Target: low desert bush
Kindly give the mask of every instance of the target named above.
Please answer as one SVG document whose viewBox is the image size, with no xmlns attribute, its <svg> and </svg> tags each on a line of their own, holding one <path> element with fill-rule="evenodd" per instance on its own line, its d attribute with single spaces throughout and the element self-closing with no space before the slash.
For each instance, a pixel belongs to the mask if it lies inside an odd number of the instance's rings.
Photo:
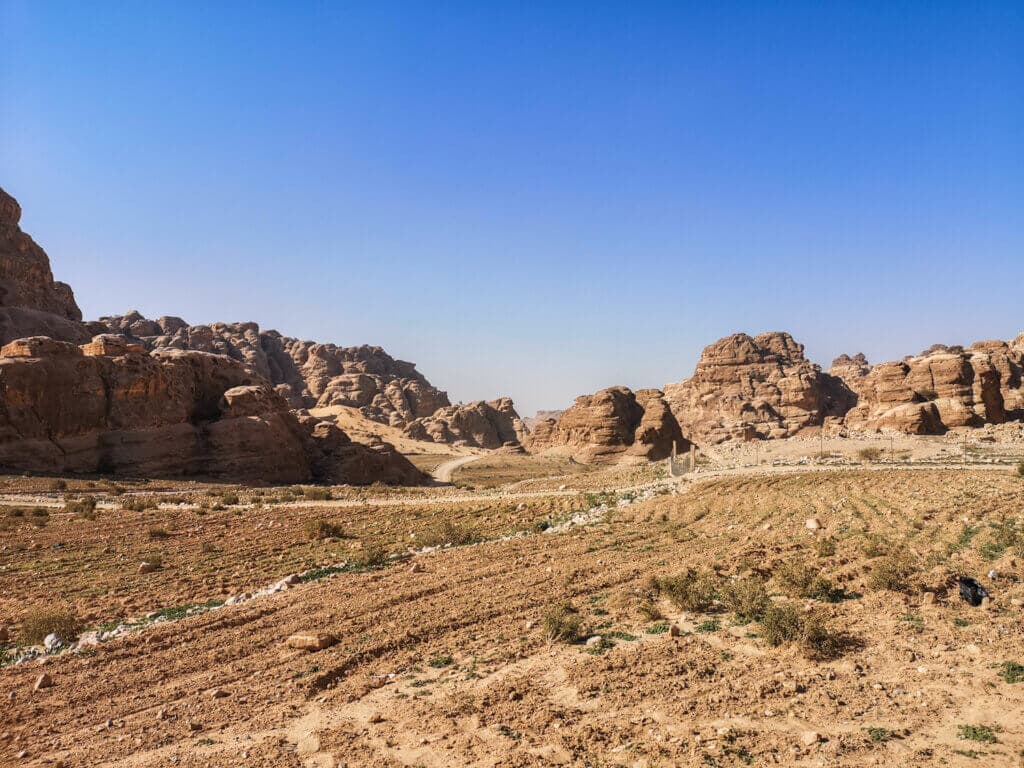
<svg viewBox="0 0 1024 768">
<path fill-rule="evenodd" d="M 721 591 L 721 599 L 726 608 L 735 614 L 736 619 L 741 623 L 747 623 L 760 620 L 771 602 L 763 581 L 759 579 L 748 578 L 726 584 Z"/>
<path fill-rule="evenodd" d="M 419 542 L 424 546 L 428 547 L 449 545 L 454 546 L 460 546 L 480 542 L 481 538 L 474 528 L 470 526 L 450 521 L 445 521 L 426 532 L 420 537 Z"/>
<path fill-rule="evenodd" d="M 134 496 L 121 501 L 121 509 L 129 511 L 141 512 L 149 509 L 156 509 L 158 506 L 158 501 L 155 497 L 145 496 Z"/>
<path fill-rule="evenodd" d="M 329 521 L 325 519 L 320 518 L 306 521 L 304 529 L 308 538 L 312 540 L 319 540 L 333 538 L 346 538 L 348 535 L 343 526 Z"/>
<path fill-rule="evenodd" d="M 40 645 L 48 635 L 54 634 L 62 641 L 66 643 L 76 638 L 81 626 L 79 621 L 75 615 L 68 611 L 34 611 L 27 616 L 21 625 L 20 638 L 23 643 L 31 645 Z"/>
<path fill-rule="evenodd" d="M 367 543 L 363 543 L 359 556 L 354 560 L 354 564 L 359 567 L 366 568 L 378 568 L 386 564 L 388 560 L 388 555 L 386 550 L 379 544 Z"/>
<path fill-rule="evenodd" d="M 717 596 L 719 586 L 717 577 L 709 571 L 699 571 L 691 568 L 672 576 L 663 577 L 656 579 L 655 584 L 659 592 L 663 594 L 677 607 L 683 610 L 694 611 L 705 611 L 711 608 Z"/>
<path fill-rule="evenodd" d="M 898 592 L 907 592 L 911 586 L 911 579 L 917 571 L 909 557 L 906 553 L 897 553 L 880 559 L 875 563 L 868 577 L 868 585 L 871 589 Z"/>
<path fill-rule="evenodd" d="M 159 527 L 150 527 L 147 531 L 148 537 L 153 540 L 161 540 L 169 538 L 170 534 L 166 529 Z"/>
<path fill-rule="evenodd" d="M 800 606 L 790 603 L 774 603 L 768 607 L 761 622 L 764 635 L 771 646 L 779 646 L 792 643 L 798 645 L 806 656 L 813 658 L 831 658 L 837 654 L 840 647 L 839 638 L 828 629 L 823 618 L 817 613 L 804 611 Z"/>
<path fill-rule="evenodd" d="M 1024 459 L 1017 464 L 1016 468 L 1016 472 L 1019 477 L 1024 478 Z"/>
<path fill-rule="evenodd" d="M 801 563 L 782 564 L 774 573 L 776 579 L 784 593 L 792 597 L 821 600 L 828 602 L 836 602 L 842 597 L 842 591 L 833 586 L 831 581 L 822 575 L 819 569 L 812 565 Z"/>
<path fill-rule="evenodd" d="M 836 540 L 832 537 L 826 536 L 817 540 L 815 547 L 817 555 L 822 558 L 834 556 L 836 553 Z"/>
<path fill-rule="evenodd" d="M 549 642 L 576 642 L 579 638 L 582 625 L 582 620 L 576 608 L 568 600 L 550 606 L 545 612 L 542 621 L 542 625 L 545 636 Z"/>
<path fill-rule="evenodd" d="M 223 505 L 230 506 L 234 506 L 239 504 L 240 500 L 238 494 L 233 492 L 223 493 L 223 496 L 221 497 Z"/>
<path fill-rule="evenodd" d="M 297 487 L 292 489 L 293 493 L 298 496 L 300 495 L 308 500 L 319 500 L 317 501 L 329 500 L 333 498 L 332 491 L 328 488 L 312 486 Z"/>
<path fill-rule="evenodd" d="M 55 491 L 63 491 L 67 489 L 67 484 L 66 480 L 62 479 L 55 479 L 51 484 L 51 489 Z"/>
<path fill-rule="evenodd" d="M 29 519 L 32 524 L 38 527 L 45 527 L 49 521 L 49 512 L 46 508 L 40 507 L 35 507 L 30 509 Z"/>
<path fill-rule="evenodd" d="M 881 457 L 882 449 L 875 447 L 866 447 L 856 451 L 859 458 L 865 461 L 876 461 Z"/>
<path fill-rule="evenodd" d="M 76 499 L 69 499 L 65 501 L 65 511 L 72 513 L 87 519 L 94 519 L 97 506 L 97 501 L 95 497 L 89 495 Z"/>
</svg>

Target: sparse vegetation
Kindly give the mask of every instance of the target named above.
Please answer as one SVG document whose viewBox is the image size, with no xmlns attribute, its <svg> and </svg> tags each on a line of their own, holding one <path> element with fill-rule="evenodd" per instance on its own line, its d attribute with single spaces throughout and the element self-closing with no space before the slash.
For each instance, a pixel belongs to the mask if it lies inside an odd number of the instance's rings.
<svg viewBox="0 0 1024 768">
<path fill-rule="evenodd" d="M 30 645 L 40 645 L 48 635 L 55 634 L 63 643 L 71 642 L 76 638 L 81 626 L 79 621 L 75 614 L 66 610 L 56 611 L 34 611 L 27 616 L 22 623 L 20 634 L 20 638 L 23 643 Z"/>
<path fill-rule="evenodd" d="M 992 727 L 981 725 L 960 725 L 958 728 L 958 738 L 983 743 L 998 743 L 996 732 L 1001 729 L 997 727 Z"/>
<path fill-rule="evenodd" d="M 866 730 L 872 742 L 877 743 L 885 743 L 893 738 L 894 734 L 889 728 L 877 727 L 868 727 Z"/>
<path fill-rule="evenodd" d="M 870 462 L 874 462 L 879 460 L 882 454 L 882 449 L 875 447 L 866 447 L 858 450 L 857 453 L 858 457 L 864 461 Z"/>
<path fill-rule="evenodd" d="M 579 638 L 582 626 L 582 620 L 577 609 L 569 601 L 563 601 L 551 606 L 545 611 L 542 621 L 542 625 L 545 638 L 550 642 L 576 642 Z"/>
<path fill-rule="evenodd" d="M 97 501 L 94 496 L 88 495 L 77 499 L 69 499 L 65 501 L 65 510 L 86 519 L 94 519 L 97 506 Z"/>
<path fill-rule="evenodd" d="M 1017 662 L 1007 661 L 1002 664 L 1000 675 L 1004 681 L 1011 684 L 1024 682 L 1024 665 Z"/>
<path fill-rule="evenodd" d="M 808 613 L 797 605 L 790 603 L 774 603 L 768 607 L 761 622 L 765 637 L 771 646 L 778 646 L 792 643 L 798 645 L 807 656 L 813 658 L 828 658 L 836 655 L 839 649 L 839 639 L 829 631 L 822 617 L 814 612 Z"/>
<path fill-rule="evenodd" d="M 134 495 L 120 501 L 121 508 L 128 511 L 141 512 L 151 509 L 157 509 L 159 503 L 156 497 L 140 495 Z"/>
<path fill-rule="evenodd" d="M 822 575 L 820 569 L 810 564 L 796 562 L 782 565 L 774 573 L 775 578 L 783 592 L 792 597 L 821 600 L 827 602 L 836 602 L 842 598 L 843 592 L 835 587 L 831 581 Z"/>
<path fill-rule="evenodd" d="M 153 540 L 161 540 L 169 538 L 171 534 L 166 529 L 159 527 L 150 527 L 147 531 L 148 537 Z"/>
<path fill-rule="evenodd" d="M 868 585 L 871 589 L 898 592 L 908 592 L 911 587 L 911 580 L 916 571 L 915 567 L 909 557 L 905 552 L 893 555 L 886 556 L 875 563 L 868 578 Z"/>
<path fill-rule="evenodd" d="M 425 533 L 420 539 L 420 543 L 425 547 L 448 546 L 461 546 L 479 542 L 482 538 L 473 527 L 448 520 L 447 519 Z"/>
</svg>

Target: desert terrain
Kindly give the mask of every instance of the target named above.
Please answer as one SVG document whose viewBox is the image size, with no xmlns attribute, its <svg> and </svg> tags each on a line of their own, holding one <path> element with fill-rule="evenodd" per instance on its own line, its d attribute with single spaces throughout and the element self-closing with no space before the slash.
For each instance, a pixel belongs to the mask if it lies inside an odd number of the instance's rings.
<svg viewBox="0 0 1024 768">
<path fill-rule="evenodd" d="M 328 486 L 266 487 L 219 483 L 7 476 L 2 479 L 0 614 L 13 630 L 0 673 L 4 699 L 0 753 L 2 764 L 86 766 L 817 765 L 1019 765 L 1024 751 L 1024 582 L 1024 481 L 1015 468 L 1024 453 L 1017 444 L 969 443 L 966 464 L 951 438 L 904 438 L 895 457 L 867 453 L 858 441 L 820 457 L 815 440 L 776 441 L 774 460 L 704 459 L 697 471 L 671 477 L 664 462 L 598 468 L 491 451 L 453 470 L 452 484 L 411 488 Z M 75 624 L 74 640 L 43 650 L 17 641 L 35 621 L 62 614 Z M 975 608 L 960 599 L 954 577 L 977 577 L 991 597 Z M 288 644 L 296 634 L 326 646 L 315 651 Z"/>
</svg>

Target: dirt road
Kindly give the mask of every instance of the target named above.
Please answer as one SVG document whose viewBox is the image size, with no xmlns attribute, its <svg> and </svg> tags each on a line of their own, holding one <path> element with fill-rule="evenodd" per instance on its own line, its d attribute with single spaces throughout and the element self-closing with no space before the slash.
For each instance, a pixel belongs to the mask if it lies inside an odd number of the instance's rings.
<svg viewBox="0 0 1024 768">
<path fill-rule="evenodd" d="M 465 465 L 483 458 L 483 455 L 468 455 L 455 458 L 441 464 L 433 471 L 432 476 L 436 481 L 444 483 L 450 483 L 452 476 L 456 470 Z"/>
</svg>

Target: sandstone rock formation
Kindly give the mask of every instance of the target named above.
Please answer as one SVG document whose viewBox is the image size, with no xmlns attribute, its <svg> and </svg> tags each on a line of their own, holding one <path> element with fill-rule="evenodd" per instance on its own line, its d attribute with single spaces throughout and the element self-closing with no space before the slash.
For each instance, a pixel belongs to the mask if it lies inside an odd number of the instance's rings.
<svg viewBox="0 0 1024 768">
<path fill-rule="evenodd" d="M 1024 367 L 1024 333 L 1013 342 L 995 341 L 978 342 L 967 349 L 935 345 L 919 355 L 877 365 L 861 375 L 846 378 L 857 398 L 857 404 L 845 417 L 846 426 L 856 430 L 891 430 L 914 434 L 941 434 L 951 428 L 997 424 L 1024 416 L 1024 390 L 1021 386 L 1021 372 Z"/>
<path fill-rule="evenodd" d="M 133 311 L 123 316 L 106 317 L 91 326 L 94 331 L 128 334 L 151 350 L 172 349 L 190 349 L 220 354 L 242 362 L 249 370 L 274 384 L 294 408 L 345 406 L 358 408 L 368 418 L 397 427 L 404 427 L 414 420 L 432 415 L 439 409 L 450 405 L 447 395 L 433 387 L 416 369 L 414 364 L 392 358 L 382 348 L 374 346 L 342 347 L 285 337 L 273 330 L 261 331 L 256 323 L 220 323 L 192 326 L 175 317 L 162 317 L 154 322 Z"/>
<path fill-rule="evenodd" d="M 612 387 L 590 395 L 581 396 L 558 419 L 540 422 L 528 438 L 527 445 L 532 451 L 564 449 L 575 459 L 584 463 L 605 463 L 619 459 L 626 455 L 658 460 L 671 454 L 673 443 L 677 444 L 679 451 L 687 450 L 689 445 L 659 390 L 641 390 L 635 393 L 625 387 Z"/>
<path fill-rule="evenodd" d="M 89 334 L 81 323 L 81 314 L 70 287 L 64 283 L 54 281 L 47 255 L 20 227 L 21 207 L 14 198 L 0 188 L 0 345 L 15 339 L 35 335 L 44 335 L 52 338 L 80 343 L 88 340 Z"/>
<path fill-rule="evenodd" d="M 521 419 L 528 433 L 532 432 L 538 424 L 548 421 L 556 421 L 564 411 L 562 410 L 538 410 L 534 416 Z"/>
<path fill-rule="evenodd" d="M 499 448 L 506 444 L 520 444 L 526 436 L 526 430 L 515 410 L 511 399 L 507 397 L 488 402 L 478 401 L 463 405 L 443 407 L 428 417 L 416 419 L 405 428 L 405 433 L 413 439 L 442 443 L 457 443 L 475 447 L 492 449 Z"/>
<path fill-rule="evenodd" d="M 384 448 L 354 447 L 342 431 L 332 425 L 300 422 L 270 385 L 230 358 L 196 351 L 167 350 L 151 354 L 137 346 L 114 347 L 102 338 L 83 346 L 41 337 L 16 340 L 0 349 L 0 465 L 15 470 L 117 474 L 160 477 L 188 475 L 272 483 L 342 478 L 350 482 L 370 482 L 384 478 L 400 482 L 417 482 L 420 474 L 401 456 Z"/>
<path fill-rule="evenodd" d="M 822 425 L 827 417 L 842 416 L 853 402 L 853 396 L 841 380 L 824 373 L 804 357 L 804 347 L 785 332 L 770 332 L 753 337 L 740 333 L 725 338 L 705 348 L 692 378 L 665 387 L 665 397 L 684 434 L 699 444 L 720 442 L 731 438 L 746 439 L 790 437 L 806 428 Z"/>
</svg>

